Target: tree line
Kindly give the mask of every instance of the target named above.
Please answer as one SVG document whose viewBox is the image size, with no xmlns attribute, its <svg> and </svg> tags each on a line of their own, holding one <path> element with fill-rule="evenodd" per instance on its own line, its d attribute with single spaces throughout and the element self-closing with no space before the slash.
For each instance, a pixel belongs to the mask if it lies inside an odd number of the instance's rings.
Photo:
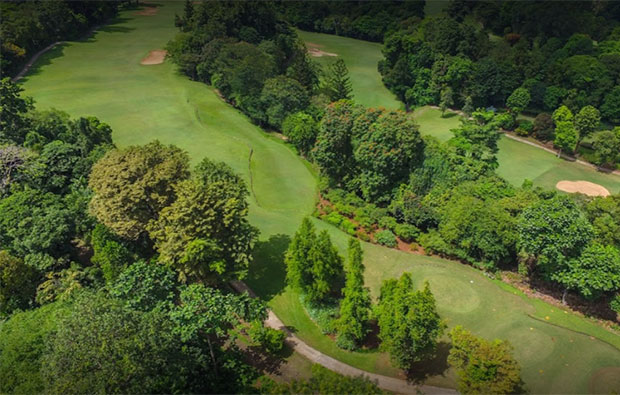
<svg viewBox="0 0 620 395">
<path fill-rule="evenodd" d="M 618 129 L 610 131 L 620 120 L 620 70 L 617 66 L 620 62 L 620 9 L 615 2 L 572 2 L 566 5 L 558 2 L 471 2 L 455 0 L 450 2 L 444 13 L 423 18 L 412 18 L 402 21 L 398 29 L 384 36 L 383 58 L 378 65 L 384 82 L 408 108 L 428 105 L 461 108 L 466 114 L 479 107 L 508 108 L 500 126 L 519 134 L 553 142 L 558 149 L 570 154 L 574 153 L 579 145 L 585 158 L 599 165 L 614 168 L 620 163 Z M 587 123 L 577 123 L 574 127 L 557 123 L 551 113 L 564 107 L 586 119 Z M 537 115 L 535 122 L 516 119 L 522 111 Z M 601 119 L 610 124 L 600 125 Z"/>
<path fill-rule="evenodd" d="M 0 11 L 3 20 L 0 29 L 0 61 L 2 65 L 0 78 L 15 75 L 28 60 L 39 50 L 56 41 L 78 38 L 89 29 L 103 22 L 116 15 L 118 8 L 124 1 L 120 0 L 108 1 L 75 1 L 56 0 L 46 1 L 0 2 Z"/>
</svg>

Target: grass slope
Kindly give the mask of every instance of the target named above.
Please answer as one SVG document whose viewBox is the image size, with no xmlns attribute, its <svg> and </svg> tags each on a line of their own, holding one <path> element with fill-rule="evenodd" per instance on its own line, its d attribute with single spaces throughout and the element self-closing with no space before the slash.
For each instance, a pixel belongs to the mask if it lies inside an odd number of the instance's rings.
<svg viewBox="0 0 620 395">
<path fill-rule="evenodd" d="M 402 104 L 396 98 L 383 84 L 377 66 L 379 61 L 382 57 L 381 50 L 382 44 L 327 34 L 299 31 L 297 32 L 306 43 L 318 44 L 321 51 L 338 54 L 338 57 L 326 56 L 311 58 L 325 68 L 339 57 L 343 59 L 348 68 L 353 88 L 354 101 L 369 107 L 402 108 Z"/>
<path fill-rule="evenodd" d="M 251 200 L 251 222 L 261 229 L 261 240 L 256 250 L 256 261 L 248 282 L 268 300 L 276 313 L 308 343 L 322 351 L 354 366 L 389 375 L 399 374 L 389 364 L 387 355 L 377 352 L 346 352 L 338 349 L 328 337 L 321 335 L 300 305 L 297 295 L 284 287 L 283 253 L 302 218 L 311 212 L 316 194 L 316 181 L 308 167 L 278 139 L 271 138 L 254 126 L 242 115 L 221 101 L 209 87 L 177 74 L 171 64 L 140 66 L 139 61 L 151 50 L 161 48 L 177 32 L 172 23 L 174 14 L 182 9 L 183 3 L 162 4 L 156 16 L 137 16 L 131 11 L 123 12 L 120 18 L 96 33 L 93 38 L 64 45 L 45 55 L 23 82 L 27 95 L 34 96 L 39 108 L 59 107 L 73 115 L 96 115 L 113 127 L 115 140 L 119 146 L 146 143 L 156 138 L 166 143 L 173 143 L 188 151 L 195 162 L 206 156 L 227 162 L 249 182 L 251 176 L 254 193 Z M 551 324 L 573 327 L 594 336 L 613 341 L 616 337 L 582 318 L 568 314 L 552 315 L 548 323 L 545 319 L 553 308 L 543 302 L 529 299 L 485 277 L 478 270 L 456 263 L 436 258 L 412 255 L 364 243 L 367 283 L 376 297 L 381 280 L 412 271 L 418 284 L 428 279 L 436 296 L 440 312 L 450 325 L 463 324 L 479 335 L 511 339 L 524 369 L 524 379 L 532 392 L 588 392 L 591 387 L 591 377 L 597 374 L 596 389 L 609 392 L 614 384 L 609 368 L 620 365 L 620 351 L 604 342 Z M 445 368 L 445 344 L 435 361 L 421 364 L 416 375 L 422 379 L 428 374 L 428 383 L 454 386 L 454 374 Z M 334 228 L 316 220 L 317 227 L 329 229 L 331 235 L 343 253 L 348 236 Z"/>
</svg>

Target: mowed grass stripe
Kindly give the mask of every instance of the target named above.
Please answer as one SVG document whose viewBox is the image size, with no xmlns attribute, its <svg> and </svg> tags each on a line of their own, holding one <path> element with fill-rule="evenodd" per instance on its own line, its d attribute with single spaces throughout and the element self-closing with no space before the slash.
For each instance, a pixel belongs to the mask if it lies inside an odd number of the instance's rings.
<svg viewBox="0 0 620 395">
<path fill-rule="evenodd" d="M 178 74 L 169 62 L 153 66 L 142 66 L 138 63 L 150 50 L 162 48 L 176 32 L 172 22 L 174 13 L 181 13 L 182 3 L 163 3 L 156 16 L 135 16 L 132 11 L 124 12 L 118 20 L 85 42 L 73 42 L 48 55 L 38 63 L 24 82 L 26 94 L 34 97 L 40 108 L 59 107 L 74 116 L 94 115 L 113 126 L 115 142 L 120 146 L 146 143 L 156 138 L 187 150 L 195 163 L 206 156 L 227 162 L 249 182 L 251 169 L 256 199 L 251 199 L 250 221 L 261 230 L 261 241 L 249 282 L 262 295 L 268 299 L 275 312 L 307 342 L 322 351 L 352 365 L 385 374 L 398 374 L 389 364 L 387 355 L 375 351 L 350 353 L 338 349 L 331 339 L 321 334 L 299 304 L 297 296 L 284 287 L 283 250 L 304 216 L 312 213 L 316 190 L 316 180 L 308 167 L 282 142 L 269 136 L 253 125 L 241 114 L 220 100 L 210 88 Z M 605 367 L 620 366 L 620 352 L 603 342 L 531 318 L 530 314 L 544 319 L 546 303 L 523 298 L 484 276 L 473 268 L 437 258 L 413 255 L 364 243 L 367 284 L 376 298 L 381 281 L 411 270 L 418 285 L 428 278 L 436 296 L 439 310 L 450 326 L 461 323 L 486 338 L 518 336 L 528 336 L 513 341 L 518 358 L 524 367 L 524 378 L 530 390 L 536 392 L 588 392 L 591 375 Z M 454 386 L 453 372 L 443 373 L 445 359 L 424 364 L 429 373 L 428 384 Z M 341 251 L 345 252 L 347 236 L 335 228 L 316 220 L 318 229 L 327 229 Z M 575 322 L 558 322 L 564 325 L 579 325 L 592 335 L 603 329 L 582 318 L 570 315 Z M 580 365 L 578 374 L 560 363 L 562 355 Z M 250 149 L 253 149 L 252 162 L 248 163 Z M 602 383 L 597 388 L 611 388 Z M 531 334 L 527 334 L 530 327 L 536 330 Z M 537 353 L 542 347 L 549 352 Z"/>
</svg>

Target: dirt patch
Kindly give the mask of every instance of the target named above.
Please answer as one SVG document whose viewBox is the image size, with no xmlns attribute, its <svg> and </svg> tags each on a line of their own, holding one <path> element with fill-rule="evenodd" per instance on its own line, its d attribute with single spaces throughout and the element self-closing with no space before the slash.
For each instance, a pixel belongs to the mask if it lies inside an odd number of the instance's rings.
<svg viewBox="0 0 620 395">
<path fill-rule="evenodd" d="M 134 15 L 145 16 L 153 16 L 157 14 L 158 10 L 158 8 L 156 7 L 145 7 L 144 9 L 135 12 Z"/>
<path fill-rule="evenodd" d="M 330 56 L 334 57 L 339 55 L 338 54 L 329 52 L 323 51 L 319 48 L 323 46 L 321 45 L 309 42 L 305 42 L 308 48 L 308 52 L 311 56 L 316 57 Z"/>
<path fill-rule="evenodd" d="M 590 386 L 590 393 L 599 394 L 612 393 L 620 387 L 620 367 L 607 367 L 606 368 L 602 368 L 593 373 L 590 379 L 589 388 Z"/>
<path fill-rule="evenodd" d="M 610 192 L 604 187 L 600 185 L 591 182 L 585 181 L 561 181 L 556 184 L 556 188 L 559 190 L 570 193 L 581 193 L 590 196 L 609 196 Z"/>
<path fill-rule="evenodd" d="M 141 64 L 144 65 L 154 65 L 163 63 L 167 52 L 166 50 L 153 50 L 149 52 L 149 53 L 146 57 L 142 59 Z"/>
</svg>

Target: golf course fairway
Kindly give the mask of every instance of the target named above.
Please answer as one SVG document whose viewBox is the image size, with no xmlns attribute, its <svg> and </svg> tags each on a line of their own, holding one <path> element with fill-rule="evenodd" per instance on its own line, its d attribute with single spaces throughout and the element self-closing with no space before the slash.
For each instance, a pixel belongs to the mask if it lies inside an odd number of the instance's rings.
<svg viewBox="0 0 620 395">
<path fill-rule="evenodd" d="M 158 12 L 151 16 L 136 15 L 135 10 L 123 11 L 118 18 L 97 31 L 91 38 L 58 46 L 40 58 L 28 75 L 21 81 L 26 95 L 34 97 L 39 109 L 58 107 L 73 116 L 94 115 L 112 126 L 114 142 L 120 147 L 147 143 L 155 139 L 186 149 L 195 163 L 204 157 L 226 162 L 252 186 L 250 221 L 261 230 L 261 240 L 256 249 L 256 258 L 247 283 L 265 298 L 278 316 L 311 346 L 344 362 L 369 371 L 397 376 L 401 373 L 389 365 L 388 355 L 375 351 L 349 352 L 338 349 L 329 337 L 322 335 L 301 306 L 297 295 L 285 286 L 283 252 L 303 217 L 312 213 L 317 191 L 316 177 L 310 167 L 280 140 L 263 132 L 217 96 L 211 88 L 180 75 L 173 64 L 140 65 L 140 61 L 152 50 L 163 49 L 167 41 L 175 35 L 174 14 L 181 12 L 184 3 L 159 3 Z M 614 369 L 620 365 L 620 337 L 587 320 L 538 300 L 528 298 L 503 283 L 487 278 L 482 272 L 461 264 L 433 257 L 415 255 L 364 243 L 366 282 L 376 298 L 382 280 L 398 276 L 405 271 L 412 272 L 417 286 L 429 280 L 441 314 L 450 328 L 460 323 L 481 337 L 509 339 L 523 368 L 522 376 L 529 392 L 581 393 L 593 391 L 610 392 L 616 388 Z M 446 367 L 447 344 L 441 344 L 436 360 L 420 364 L 413 377 L 433 385 L 455 387 L 454 373 Z M 344 252 L 348 235 L 320 221 L 314 221 L 319 229 L 328 229 L 335 243 Z"/>
</svg>

